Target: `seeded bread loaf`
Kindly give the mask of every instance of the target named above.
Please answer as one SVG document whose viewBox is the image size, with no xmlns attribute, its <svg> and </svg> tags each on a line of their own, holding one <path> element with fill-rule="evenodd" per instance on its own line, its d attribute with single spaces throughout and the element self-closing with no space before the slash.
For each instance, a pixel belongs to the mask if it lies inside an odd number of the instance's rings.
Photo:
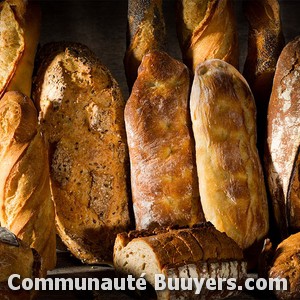
<svg viewBox="0 0 300 300">
<path fill-rule="evenodd" d="M 191 131 L 191 123 L 188 111 L 189 83 L 189 74 L 187 69 L 181 62 L 177 61 L 164 52 L 152 51 L 144 56 L 137 79 L 133 87 L 132 92 L 125 109 L 125 120 L 131 167 L 131 183 L 134 213 L 135 215 L 136 229 L 146 229 L 163 226 L 180 225 L 192 225 L 203 220 L 202 210 L 200 205 L 194 151 L 194 143 Z"/>
<path fill-rule="evenodd" d="M 62 240 L 76 257 L 88 263 L 112 262 L 113 243 L 117 233 L 126 230 L 129 225 L 128 190 L 127 186 L 128 158 L 124 121 L 124 102 L 118 85 L 109 72 L 86 46 L 73 43 L 55 43 L 45 45 L 39 53 L 37 63 L 38 71 L 34 82 L 33 95 L 34 100 L 40 111 L 41 130 L 49 144 L 51 153 L 50 158 L 51 189 L 56 208 L 56 219 L 57 229 Z"/>
<path fill-rule="evenodd" d="M 114 264 L 116 271 L 122 275 L 132 274 L 136 278 L 140 277 L 142 273 L 146 273 L 145 278 L 154 288 L 155 284 L 155 274 L 162 274 L 169 278 L 236 278 L 239 284 L 246 276 L 246 264 L 243 258 L 242 251 L 235 242 L 224 233 L 219 232 L 209 223 L 204 223 L 191 228 L 177 229 L 173 228 L 159 229 L 152 231 L 135 231 L 128 233 L 123 233 L 118 235 L 114 247 Z M 200 295 L 195 295 L 195 290 L 187 291 L 171 291 L 167 289 L 163 291 L 157 291 L 158 299 L 210 299 L 213 294 L 214 299 L 222 298 L 236 293 L 236 291 L 230 291 L 226 289 L 222 291 L 208 291 L 204 287 Z"/>
<path fill-rule="evenodd" d="M 244 75 L 247 80 L 254 95 L 257 109 L 258 146 L 263 159 L 263 154 L 265 143 L 267 112 L 272 86 L 277 61 L 284 45 L 284 41 L 281 24 L 280 13 L 280 6 L 277 0 L 245 0 L 244 11 L 249 23 L 248 48 L 248 52 L 244 68 Z"/>
<path fill-rule="evenodd" d="M 244 250 L 250 247 L 265 237 L 268 232 L 269 223 L 268 214 L 268 207 L 264 179 L 256 145 L 255 103 L 248 85 L 240 73 L 231 65 L 221 60 L 208 60 L 197 67 L 192 88 L 190 100 L 191 114 L 196 145 L 196 156 L 201 202 L 206 219 L 214 224 L 217 229 L 231 237 Z M 251 251 L 250 255 L 255 253 Z"/>
<path fill-rule="evenodd" d="M 222 59 L 236 67 L 238 67 L 239 60 L 238 37 L 235 17 L 231 0 L 206 0 L 202 1 L 198 0 L 179 0 L 177 7 L 177 31 L 180 45 L 182 52 L 184 63 L 194 72 L 197 65 L 205 60 L 215 58 Z"/>
<path fill-rule="evenodd" d="M 20 290 L 14 291 L 10 289 L 7 282 L 9 277 L 13 274 L 17 274 L 20 276 L 21 280 L 27 278 L 33 278 L 41 276 L 40 270 L 41 264 L 40 257 L 35 250 L 31 249 L 6 228 L 0 226 L 0 264 L 1 268 L 0 277 L 0 298 L 7 300 L 23 300 L 32 299 L 35 291 L 30 291 Z M 16 281 L 13 282 L 16 284 Z"/>
<path fill-rule="evenodd" d="M 165 50 L 166 42 L 166 33 L 162 5 L 162 0 L 128 0 L 128 17 L 127 40 L 127 48 L 124 60 L 125 72 L 129 89 L 131 90 L 133 84 L 137 77 L 138 68 L 144 55 L 151 50 Z"/>
<path fill-rule="evenodd" d="M 279 57 L 275 73 L 272 92 L 268 109 L 267 131 L 266 167 L 268 174 L 268 182 L 276 224 L 275 232 L 280 232 L 282 237 L 287 237 L 289 229 L 293 231 L 299 231 L 300 227 L 300 200 L 299 177 L 300 164 L 299 160 L 300 134 L 300 120 L 299 116 L 300 112 L 300 66 L 299 62 L 300 58 L 300 37 L 297 37 L 286 46 Z"/>
<path fill-rule="evenodd" d="M 37 112 L 31 100 L 27 97 L 17 92 L 6 92 L 0 102 L 0 170 L 0 221 L 1 225 L 7 228 L 26 244 L 37 251 L 40 255 L 42 259 L 42 266 L 43 276 L 49 270 L 54 268 L 56 263 L 56 241 L 54 204 L 51 200 L 49 178 L 48 152 L 43 139 L 38 129 L 38 123 Z"/>
</svg>

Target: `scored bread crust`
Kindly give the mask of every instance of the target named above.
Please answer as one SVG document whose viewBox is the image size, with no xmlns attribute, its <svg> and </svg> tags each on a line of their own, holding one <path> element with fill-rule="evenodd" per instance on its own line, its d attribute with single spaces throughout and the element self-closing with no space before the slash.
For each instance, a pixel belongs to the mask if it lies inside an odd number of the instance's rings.
<svg viewBox="0 0 300 300">
<path fill-rule="evenodd" d="M 192 137 L 190 117 L 188 112 L 189 74 L 187 69 L 181 62 L 177 61 L 164 52 L 152 51 L 145 55 L 139 70 L 139 74 L 125 108 L 125 120 L 131 167 L 131 185 L 135 220 L 137 229 L 144 229 L 162 226 L 179 225 L 192 225 L 203 220 L 202 210 L 200 204 L 194 153 L 194 142 Z"/>
<path fill-rule="evenodd" d="M 218 231 L 209 223 L 203 223 L 189 228 L 171 227 L 150 231 L 145 230 L 126 233 L 122 233 L 117 236 L 114 248 L 114 264 L 116 271 L 122 275 L 131 274 L 137 278 L 143 273 L 146 273 L 145 278 L 153 287 L 155 284 L 155 274 L 163 274 L 169 278 L 214 278 L 218 277 L 227 278 L 231 277 L 236 278 L 240 281 L 246 276 L 246 264 L 243 260 L 243 253 L 236 243 L 225 234 Z M 161 292 L 157 291 L 158 299 L 168 299 L 172 297 L 188 296 L 191 299 L 199 299 L 199 295 L 195 295 L 195 291 L 183 292 L 171 292 L 166 290 Z M 219 293 L 229 296 L 230 291 L 222 292 Z M 202 295 L 211 296 L 207 290 Z"/>
<path fill-rule="evenodd" d="M 126 230 L 129 225 L 127 174 L 129 166 L 124 123 L 124 102 L 118 85 L 110 73 L 87 47 L 77 43 L 53 43 L 44 45 L 38 55 L 38 71 L 34 82 L 33 95 L 34 100 L 40 110 L 40 118 L 42 131 L 50 145 L 50 169 L 52 194 L 56 208 L 56 222 L 58 232 L 63 241 L 75 256 L 85 262 L 89 263 L 112 262 L 112 252 L 114 239 L 117 233 Z"/>
<path fill-rule="evenodd" d="M 289 229 L 296 230 L 300 230 L 300 214 L 299 167 L 300 127 L 300 120 L 299 116 L 300 108 L 300 66 L 299 62 L 300 58 L 300 36 L 298 36 L 283 49 L 278 61 L 274 78 L 273 88 L 268 109 L 267 126 L 267 144 L 265 161 L 268 179 L 269 188 L 271 196 L 273 211 L 277 228 L 274 230 L 280 232 L 282 237 L 286 237 Z"/>
<path fill-rule="evenodd" d="M 237 68 L 239 63 L 238 37 L 235 17 L 231 0 L 214 0 L 210 1 L 190 0 L 179 0 L 177 7 L 177 31 L 184 63 L 194 72 L 198 64 L 206 60 L 215 58 L 224 60 Z"/>
<path fill-rule="evenodd" d="M 165 50 L 166 44 L 166 34 L 165 25 L 162 8 L 162 0 L 128 0 L 128 17 L 127 40 L 127 48 L 124 59 L 124 65 L 129 89 L 130 91 L 137 77 L 138 69 L 144 55 L 151 50 Z"/>
<path fill-rule="evenodd" d="M 215 59 L 206 61 L 198 66 L 195 75 L 190 98 L 191 115 L 196 146 L 196 156 L 201 202 L 206 220 L 212 222 L 218 230 L 226 232 L 243 250 L 264 238 L 268 231 L 268 208 L 263 175 L 256 145 L 255 105 L 253 97 L 248 85 L 240 73 L 231 65 L 223 61 Z"/>
<path fill-rule="evenodd" d="M 0 136 L 0 220 L 1 226 L 7 227 L 11 231 L 26 244 L 35 249 L 42 256 L 42 264 L 43 274 L 45 275 L 47 271 L 54 268 L 56 263 L 56 237 L 54 219 L 55 221 L 54 206 L 50 194 L 48 156 L 48 152 L 43 139 L 38 130 L 38 120 L 36 110 L 31 100 L 27 97 L 17 92 L 6 92 L 0 102 L 0 115 L 1 119 Z"/>
</svg>

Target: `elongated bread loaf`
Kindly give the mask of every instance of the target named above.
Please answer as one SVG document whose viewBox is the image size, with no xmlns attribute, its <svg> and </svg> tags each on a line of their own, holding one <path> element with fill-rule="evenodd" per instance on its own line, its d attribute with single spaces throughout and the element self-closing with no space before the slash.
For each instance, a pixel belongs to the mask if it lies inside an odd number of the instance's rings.
<svg viewBox="0 0 300 300">
<path fill-rule="evenodd" d="M 277 0 L 249 0 L 245 2 L 244 11 L 249 23 L 248 52 L 243 73 L 249 84 L 255 98 L 257 110 L 258 146 L 262 158 L 265 144 L 266 125 L 267 117 L 267 112 L 277 60 L 284 45 L 284 38 L 282 32 L 280 13 L 280 7 Z"/>
<path fill-rule="evenodd" d="M 242 251 L 235 242 L 224 233 L 219 232 L 209 223 L 204 223 L 191 228 L 179 229 L 174 229 L 170 228 L 153 231 L 135 231 L 128 233 L 123 233 L 118 235 L 114 247 L 114 264 L 116 271 L 123 275 L 130 274 L 137 278 L 143 273 L 146 273 L 145 278 L 154 288 L 155 284 L 155 274 L 162 274 L 169 278 L 193 278 L 197 279 L 204 278 L 235 278 L 239 282 L 246 277 L 246 264 L 243 260 L 243 256 Z M 213 295 L 215 299 L 226 297 L 236 293 L 236 291 L 230 291 L 225 288 L 221 291 L 208 291 L 204 287 L 200 295 L 195 295 L 195 290 L 187 291 L 172 291 L 167 289 L 163 291 L 157 291 L 158 299 L 209 299 Z"/>
<path fill-rule="evenodd" d="M 0 102 L 0 119 L 1 121 L 0 132 L 0 220 L 1 226 L 7 227 L 11 231 L 26 244 L 36 250 L 42 256 L 42 267 L 44 275 L 47 270 L 54 269 L 56 262 L 56 240 L 55 227 L 54 223 L 55 219 L 54 206 L 50 195 L 48 153 L 43 139 L 38 130 L 38 120 L 36 110 L 31 100 L 27 97 L 17 92 L 6 92 Z"/>
<path fill-rule="evenodd" d="M 268 173 L 268 181 L 272 202 L 274 214 L 277 226 L 274 230 L 281 233 L 282 237 L 286 237 L 288 229 L 295 230 L 300 230 L 300 200 L 299 177 L 300 160 L 299 156 L 300 138 L 300 62 L 300 37 L 297 37 L 286 46 L 280 55 L 276 69 L 273 87 L 268 110 L 267 137 L 266 166 Z"/>
<path fill-rule="evenodd" d="M 38 56 L 38 71 L 34 84 L 33 95 L 35 102 L 40 109 L 40 116 L 42 131 L 50 145 L 51 152 L 50 163 L 51 187 L 56 209 L 56 222 L 58 232 L 63 241 L 74 255 L 85 262 L 89 263 L 112 262 L 113 243 L 117 233 L 126 230 L 129 225 L 127 174 L 129 166 L 124 121 L 124 102 L 118 85 L 109 72 L 86 46 L 72 43 L 53 43 L 44 46 Z"/>
<path fill-rule="evenodd" d="M 26 291 L 22 289 L 15 291 L 11 290 L 8 285 L 8 281 L 9 277 L 13 274 L 19 275 L 21 280 L 27 278 L 33 279 L 41 276 L 41 264 L 40 257 L 35 250 L 31 249 L 6 228 L 0 226 L 0 264 L 1 268 L 0 277 L 0 298 L 7 300 L 23 300 L 32 299 L 35 291 Z M 17 285 L 15 279 L 13 282 Z"/>
<path fill-rule="evenodd" d="M 255 103 L 248 85 L 240 73 L 231 65 L 223 61 L 215 59 L 200 64 L 196 71 L 192 88 L 190 101 L 192 122 L 196 145 L 196 155 L 199 183 L 200 195 L 204 213 L 207 220 L 212 222 L 218 230 L 226 232 L 228 236 L 235 240 L 242 249 L 246 249 L 258 241 L 262 240 L 268 232 L 268 208 L 263 175 L 256 145 Z"/>
<path fill-rule="evenodd" d="M 269 271 L 269 278 L 286 279 L 287 281 L 287 290 L 273 290 L 278 299 L 300 299 L 300 237 L 300 233 L 298 233 L 290 236 L 279 244 L 275 252 L 274 258 Z"/>
<path fill-rule="evenodd" d="M 154 51 L 145 55 L 139 70 L 138 76 L 125 109 L 125 120 L 131 167 L 131 183 L 136 229 L 145 229 L 162 226 L 181 225 L 191 225 L 203 220 L 197 185 L 197 177 L 194 153 L 194 144 L 191 131 L 191 124 L 188 109 L 189 83 L 189 74 L 187 68 L 181 63 L 163 52 Z"/>
<path fill-rule="evenodd" d="M 205 60 L 215 58 L 224 60 L 238 68 L 239 59 L 238 40 L 236 22 L 231 0 L 203 0 L 179 0 L 177 7 L 177 28 L 178 36 L 182 52 L 184 63 L 194 72 L 197 65 Z"/>
<path fill-rule="evenodd" d="M 131 90 L 133 84 L 137 77 L 138 68 L 144 55 L 151 50 L 165 50 L 166 44 L 166 33 L 162 7 L 162 0 L 128 0 L 128 18 L 127 41 L 127 48 L 124 59 L 125 72 L 129 89 Z"/>
<path fill-rule="evenodd" d="M 5 0 L 0 3 L 0 59 L 0 98 L 5 91 L 18 91 L 29 97 L 31 92 L 32 76 L 35 53 L 39 37 L 40 25 L 40 10 L 37 4 L 35 3 L 24 0 Z"/>
</svg>

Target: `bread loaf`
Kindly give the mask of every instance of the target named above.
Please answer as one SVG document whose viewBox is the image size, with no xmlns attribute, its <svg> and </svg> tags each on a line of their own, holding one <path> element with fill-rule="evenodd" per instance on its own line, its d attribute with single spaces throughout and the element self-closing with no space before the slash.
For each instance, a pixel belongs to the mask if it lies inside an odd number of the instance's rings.
<svg viewBox="0 0 300 300">
<path fill-rule="evenodd" d="M 18 274 L 21 279 L 30 278 L 40 277 L 40 268 L 41 266 L 40 257 L 35 250 L 31 249 L 6 228 L 0 226 L 0 263 L 1 267 L 0 278 L 0 298 L 7 300 L 23 300 L 32 299 L 34 292 L 30 291 L 20 290 L 14 291 L 10 289 L 7 282 L 9 277 L 13 274 Z"/>
<path fill-rule="evenodd" d="M 36 250 L 42 256 L 42 266 L 44 276 L 46 271 L 54 268 L 56 263 L 56 241 L 54 220 L 55 220 L 54 206 L 50 194 L 48 159 L 48 153 L 43 139 L 38 130 L 38 122 L 36 109 L 29 98 L 17 92 L 6 92 L 0 102 L 0 118 L 1 122 L 0 131 L 0 220 L 1 226 L 7 227 L 11 231 L 26 244 Z"/>
<path fill-rule="evenodd" d="M 255 105 L 253 97 L 248 85 L 240 73 L 231 65 L 223 61 L 215 59 L 206 61 L 198 66 L 196 70 L 190 98 L 191 114 L 194 135 L 196 143 L 196 156 L 201 202 L 206 219 L 212 222 L 218 230 L 223 231 L 237 243 L 244 250 L 248 248 L 265 237 L 268 232 L 268 208 L 263 175 L 256 145 Z"/>
<path fill-rule="evenodd" d="M 210 1 L 206 0 L 202 1 L 198 0 L 179 0 L 177 7 L 177 30 L 179 41 L 181 47 L 184 63 L 194 72 L 197 65 L 205 60 L 215 58 L 222 59 L 238 68 L 239 59 L 238 40 L 236 22 L 231 0 L 214 0 Z"/>
<path fill-rule="evenodd" d="M 133 84 L 137 77 L 137 71 L 143 57 L 148 51 L 157 49 L 158 50 L 165 50 L 166 42 L 166 33 L 162 7 L 162 0 L 128 0 L 128 17 L 127 40 L 127 48 L 124 59 L 125 72 L 126 74 L 129 90 L 131 90 Z"/>
<path fill-rule="evenodd" d="M 146 229 L 177 224 L 182 225 L 191 225 L 203 220 L 199 196 L 194 153 L 194 143 L 191 131 L 191 124 L 188 109 L 189 83 L 189 74 L 187 69 L 181 62 L 177 61 L 164 52 L 154 51 L 145 55 L 139 70 L 139 74 L 125 108 L 125 120 L 131 167 L 131 181 L 132 195 L 136 226 L 137 229 Z"/>
<path fill-rule="evenodd" d="M 146 274 L 144 278 L 154 287 L 155 285 L 155 274 L 162 274 L 169 278 L 194 278 L 198 279 L 203 278 L 236 278 L 238 283 L 244 279 L 246 275 L 246 264 L 243 260 L 242 250 L 238 247 L 236 243 L 225 234 L 218 231 L 209 223 L 204 223 L 191 228 L 179 229 L 170 228 L 153 231 L 135 231 L 128 233 L 123 233 L 118 235 L 114 247 L 114 264 L 116 271 L 123 275 L 130 274 L 137 278 L 141 276 L 142 272 Z M 230 291 L 225 288 L 221 291 L 210 291 L 203 289 L 200 295 L 195 295 L 195 290 L 187 291 L 172 291 L 167 289 L 163 291 L 157 291 L 157 299 L 209 299 L 213 296 L 214 300 L 220 298 L 234 294 L 237 291 Z"/>
<path fill-rule="evenodd" d="M 254 95 L 257 109 L 258 146 L 262 158 L 265 144 L 266 123 L 267 117 L 267 112 L 272 86 L 277 61 L 284 44 L 284 38 L 282 32 L 280 13 L 280 7 L 277 0 L 247 0 L 244 7 L 245 13 L 249 23 L 248 48 L 248 52 L 244 68 L 244 75 L 247 80 Z"/>
<path fill-rule="evenodd" d="M 277 64 L 272 92 L 268 109 L 267 132 L 266 167 L 268 174 L 268 183 L 272 201 L 273 211 L 275 217 L 277 228 L 273 228 L 275 232 L 280 232 L 282 237 L 286 237 L 289 229 L 298 231 L 300 228 L 300 213 L 299 162 L 300 130 L 300 120 L 299 116 L 300 110 L 300 67 L 299 63 L 300 55 L 300 37 L 297 37 L 285 47 L 280 56 Z"/>
<path fill-rule="evenodd" d="M 86 46 L 72 43 L 55 43 L 45 45 L 39 53 L 37 65 L 38 69 L 33 90 L 33 98 L 40 111 L 40 118 L 42 131 L 50 145 L 50 169 L 52 194 L 56 208 L 56 222 L 58 232 L 63 241 L 75 256 L 85 262 L 89 263 L 112 262 L 113 243 L 117 233 L 128 229 L 129 222 L 127 175 L 129 165 L 124 122 L 124 102 L 118 85 L 109 72 Z"/>
<path fill-rule="evenodd" d="M 0 3 L 0 50 L 1 48 L 0 58 L 1 62 L 0 67 L 0 98 L 5 91 L 13 90 L 21 92 L 27 96 L 30 96 L 34 58 L 39 36 L 40 22 L 40 10 L 36 3 L 34 3 L 23 0 L 5 0 Z"/>
<path fill-rule="evenodd" d="M 286 279 L 288 283 L 287 285 L 288 289 L 286 290 L 274 290 L 275 294 L 278 299 L 300 299 L 300 233 L 292 235 L 279 244 L 276 250 L 274 258 L 271 266 L 269 272 L 269 277 L 271 278 Z"/>
</svg>

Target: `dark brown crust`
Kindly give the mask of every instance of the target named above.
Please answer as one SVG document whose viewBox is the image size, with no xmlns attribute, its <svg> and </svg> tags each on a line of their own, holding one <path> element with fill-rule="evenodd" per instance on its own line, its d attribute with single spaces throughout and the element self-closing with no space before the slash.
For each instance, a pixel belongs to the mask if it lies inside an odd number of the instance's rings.
<svg viewBox="0 0 300 300">
<path fill-rule="evenodd" d="M 124 59 L 125 72 L 126 74 L 129 91 L 131 89 L 135 80 L 136 80 L 138 68 L 144 55 L 151 50 L 165 50 L 166 46 L 166 35 L 165 26 L 162 8 L 162 0 L 128 0 L 128 18 L 127 41 L 127 48 Z"/>
<path fill-rule="evenodd" d="M 279 58 L 275 74 L 272 92 L 268 108 L 267 131 L 267 144 L 265 158 L 265 162 L 272 205 L 273 212 L 275 219 L 275 223 L 273 230 L 283 238 L 288 236 L 291 218 L 291 206 L 289 202 L 290 189 L 297 164 L 297 159 L 300 142 L 300 136 L 299 132 L 300 124 L 299 113 L 300 101 L 300 82 L 299 78 L 300 70 L 300 37 L 297 37 L 287 45 L 283 50 Z M 299 197 L 297 201 L 293 200 L 295 207 L 293 212 L 297 213 L 299 205 Z M 298 183 L 294 182 L 292 186 L 296 187 Z M 293 195 L 297 198 L 297 192 Z M 293 218 L 299 218 L 296 214 Z M 299 225 L 293 224 L 293 228 Z"/>
<path fill-rule="evenodd" d="M 151 229 L 155 227 L 168 226 L 175 224 L 184 225 L 191 225 L 204 220 L 200 203 L 194 152 L 194 142 L 191 130 L 191 123 L 188 108 L 189 86 L 189 76 L 187 68 L 180 62 L 172 58 L 164 52 L 153 51 L 145 55 L 139 70 L 139 74 L 125 108 L 125 120 L 131 167 L 131 178 L 132 196 L 137 229 Z"/>
<path fill-rule="evenodd" d="M 244 5 L 244 11 L 249 23 L 248 52 L 244 68 L 244 75 L 248 82 L 254 95 L 254 98 L 256 102 L 257 112 L 258 144 L 261 157 L 263 157 L 263 152 L 265 144 L 265 139 L 267 112 L 277 60 L 284 46 L 284 38 L 282 32 L 280 16 L 280 7 L 277 0 L 247 0 Z"/>
<path fill-rule="evenodd" d="M 269 278 L 286 278 L 288 281 L 288 291 L 274 291 L 278 299 L 300 299 L 300 233 L 296 234 L 292 235 L 279 244 L 276 250 L 274 258 L 269 271 Z"/>
</svg>

